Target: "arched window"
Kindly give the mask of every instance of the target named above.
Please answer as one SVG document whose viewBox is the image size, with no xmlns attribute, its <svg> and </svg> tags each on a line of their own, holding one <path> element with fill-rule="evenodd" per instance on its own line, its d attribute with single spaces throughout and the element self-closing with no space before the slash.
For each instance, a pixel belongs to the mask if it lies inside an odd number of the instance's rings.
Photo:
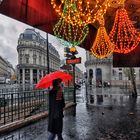
<svg viewBox="0 0 140 140">
<path fill-rule="evenodd" d="M 91 68 L 89 71 L 89 78 L 93 78 L 93 70 Z"/>
<path fill-rule="evenodd" d="M 36 37 L 33 33 L 32 38 L 34 40 L 36 40 Z"/>
<path fill-rule="evenodd" d="M 98 82 L 102 82 L 102 69 L 101 68 L 97 68 L 96 71 L 96 81 Z"/>
<path fill-rule="evenodd" d="M 20 34 L 20 39 L 23 39 L 24 35 L 22 34 Z"/>
</svg>

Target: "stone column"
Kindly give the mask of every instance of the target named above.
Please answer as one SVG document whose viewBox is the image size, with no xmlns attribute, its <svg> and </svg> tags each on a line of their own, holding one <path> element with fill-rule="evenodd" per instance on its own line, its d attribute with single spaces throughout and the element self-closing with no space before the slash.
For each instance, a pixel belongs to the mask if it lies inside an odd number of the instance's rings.
<svg viewBox="0 0 140 140">
<path fill-rule="evenodd" d="M 41 75 L 43 78 L 43 70 L 41 70 Z"/>
<path fill-rule="evenodd" d="M 25 69 L 23 67 L 22 72 L 22 87 L 21 87 L 24 91 L 25 89 Z"/>
<path fill-rule="evenodd" d="M 23 67 L 22 72 L 22 83 L 24 86 L 25 82 L 25 69 Z"/>
<path fill-rule="evenodd" d="M 39 80 L 39 69 L 37 69 L 37 83 Z"/>
<path fill-rule="evenodd" d="M 33 69 L 30 69 L 30 83 L 32 86 L 33 82 Z"/>
<path fill-rule="evenodd" d="M 20 70 L 19 68 L 17 73 L 19 74 L 17 76 L 18 84 L 20 84 L 20 80 L 21 74 L 20 75 Z"/>
</svg>

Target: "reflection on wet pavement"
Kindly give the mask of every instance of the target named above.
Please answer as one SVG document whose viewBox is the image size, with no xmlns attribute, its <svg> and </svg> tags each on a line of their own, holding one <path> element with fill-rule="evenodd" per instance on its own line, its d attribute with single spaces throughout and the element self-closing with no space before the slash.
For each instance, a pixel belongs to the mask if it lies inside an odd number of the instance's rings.
<svg viewBox="0 0 140 140">
<path fill-rule="evenodd" d="M 129 94 L 123 94 L 123 90 L 122 92 L 120 88 L 114 93 L 112 89 L 105 89 L 99 88 L 101 89 L 92 90 L 88 96 L 85 95 L 84 87 L 83 89 L 79 90 L 77 94 L 77 101 L 78 103 L 76 109 L 76 117 L 73 117 L 72 113 L 73 109 L 74 108 L 68 109 L 70 110 L 65 111 L 63 135 L 64 136 L 64 140 L 139 140 L 140 138 L 140 96 L 138 96 L 137 100 L 136 98 L 132 98 Z M 4 136 L 0 138 L 0 140 L 47 140 L 48 134 L 47 128 L 48 124 L 48 120 L 47 118 L 33 124 L 11 133 Z M 84 100 L 87 99 L 87 101 Z"/>
</svg>

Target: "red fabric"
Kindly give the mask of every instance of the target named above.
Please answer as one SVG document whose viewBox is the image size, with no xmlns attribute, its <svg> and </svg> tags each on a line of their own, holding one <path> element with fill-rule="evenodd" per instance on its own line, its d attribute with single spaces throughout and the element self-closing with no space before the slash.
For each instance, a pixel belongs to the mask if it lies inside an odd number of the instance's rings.
<svg viewBox="0 0 140 140">
<path fill-rule="evenodd" d="M 61 71 L 58 71 L 48 74 L 42 78 L 41 79 L 37 84 L 35 88 L 37 89 L 40 88 L 47 88 L 51 86 L 52 86 L 52 81 L 59 78 L 63 80 L 61 81 L 64 82 L 72 79 L 72 76 L 71 75 Z"/>
<path fill-rule="evenodd" d="M 56 100 L 62 100 L 62 88 L 60 88 L 60 91 L 59 89 L 56 95 Z"/>
</svg>

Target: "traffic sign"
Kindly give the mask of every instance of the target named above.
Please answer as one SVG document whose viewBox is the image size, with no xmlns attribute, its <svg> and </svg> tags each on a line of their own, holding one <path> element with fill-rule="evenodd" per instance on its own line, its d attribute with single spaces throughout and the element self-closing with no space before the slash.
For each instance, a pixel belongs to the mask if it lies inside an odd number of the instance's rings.
<svg viewBox="0 0 140 140">
<path fill-rule="evenodd" d="M 66 64 L 77 64 L 81 63 L 81 57 L 73 59 L 66 59 Z"/>
</svg>

